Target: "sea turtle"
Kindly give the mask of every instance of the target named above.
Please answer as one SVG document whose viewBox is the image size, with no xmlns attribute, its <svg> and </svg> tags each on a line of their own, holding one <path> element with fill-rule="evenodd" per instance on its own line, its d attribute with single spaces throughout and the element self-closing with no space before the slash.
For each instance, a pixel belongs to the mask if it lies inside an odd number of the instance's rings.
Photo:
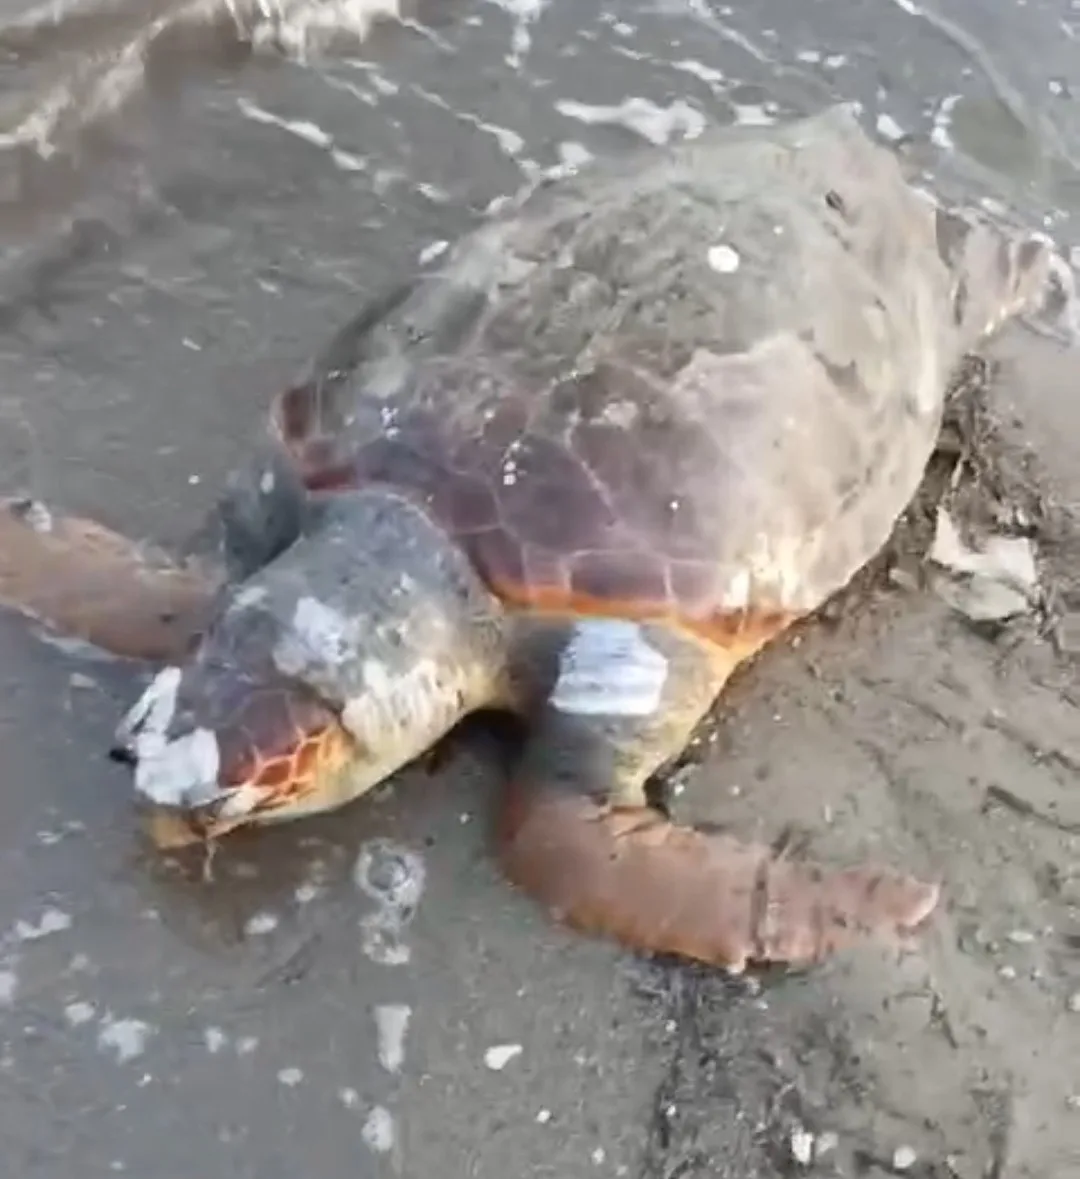
<svg viewBox="0 0 1080 1179">
<path fill-rule="evenodd" d="M 271 442 L 232 481 L 217 515 L 228 573 L 202 628 L 182 613 L 155 630 L 151 573 L 124 600 L 141 630 L 134 636 L 100 604 L 81 623 L 129 653 L 185 651 L 159 672 L 116 730 L 142 805 L 193 840 L 340 807 L 420 755 L 472 710 L 506 708 L 526 721 L 529 736 L 501 803 L 497 842 L 504 873 L 575 928 L 612 935 L 627 945 L 743 970 L 749 960 L 812 961 L 861 936 L 905 937 L 936 908 L 940 886 L 867 866 L 831 871 L 719 833 L 674 824 L 646 801 L 645 782 L 680 753 L 736 668 L 845 584 L 881 547 L 916 489 L 938 433 L 947 378 L 965 350 L 1037 300 L 1047 280 L 1047 246 L 934 202 L 908 184 L 893 153 L 872 141 L 844 107 L 769 128 L 710 130 L 694 141 L 626 156 L 545 185 L 462 239 L 440 265 L 380 299 L 342 331 L 323 360 L 275 403 Z M 207 603 L 175 569 L 163 590 L 202 617 Z"/>
</svg>

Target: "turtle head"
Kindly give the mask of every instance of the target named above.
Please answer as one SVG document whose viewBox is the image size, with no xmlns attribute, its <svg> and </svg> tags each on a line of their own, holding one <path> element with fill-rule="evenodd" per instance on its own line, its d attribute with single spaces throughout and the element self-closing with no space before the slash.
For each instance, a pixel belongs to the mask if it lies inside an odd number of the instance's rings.
<svg viewBox="0 0 1080 1179">
<path fill-rule="evenodd" d="M 968 211 L 951 210 L 938 206 L 936 210 L 936 233 L 939 254 L 952 275 L 952 299 L 954 320 L 964 346 L 973 348 L 1013 317 L 1037 310 L 1048 296 L 1053 265 L 1053 251 L 1048 239 L 1034 234 L 1017 232 Z"/>
<path fill-rule="evenodd" d="M 470 588 L 471 568 L 423 513 L 392 495 L 373 492 L 343 494 L 314 519 L 312 530 L 221 599 L 217 615 L 186 664 L 162 669 L 118 725 L 112 755 L 132 765 L 136 795 L 146 814 L 151 836 L 160 846 L 211 838 L 243 825 L 284 820 L 335 809 L 379 783 L 446 733 L 472 707 L 479 707 L 492 682 L 492 665 L 469 636 L 482 612 L 480 588 Z"/>
<path fill-rule="evenodd" d="M 216 838 L 237 827 L 328 809 L 346 799 L 359 756 L 359 748 L 332 707 L 304 685 L 260 667 L 215 660 L 211 652 L 201 651 L 187 666 L 168 666 L 159 672 L 117 728 L 112 755 L 132 765 L 135 791 L 146 830 L 160 848 Z"/>
</svg>

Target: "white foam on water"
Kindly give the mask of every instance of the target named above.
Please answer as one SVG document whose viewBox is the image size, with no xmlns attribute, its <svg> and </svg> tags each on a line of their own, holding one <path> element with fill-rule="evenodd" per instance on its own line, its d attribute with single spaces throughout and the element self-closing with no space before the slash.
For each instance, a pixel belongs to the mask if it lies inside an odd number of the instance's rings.
<svg viewBox="0 0 1080 1179">
<path fill-rule="evenodd" d="M 118 1063 L 126 1063 L 142 1055 L 145 1050 L 146 1043 L 153 1030 L 146 1022 L 136 1019 L 116 1019 L 107 1014 L 98 1035 L 98 1046 L 103 1050 L 108 1050 L 114 1053 Z"/>
<path fill-rule="evenodd" d="M 563 99 L 555 102 L 555 109 L 565 117 L 590 125 L 613 125 L 625 127 L 657 146 L 667 144 L 675 138 L 695 139 L 705 131 L 706 122 L 704 114 L 683 100 L 675 100 L 667 107 L 661 106 L 645 98 L 633 96 L 616 105 L 596 105 Z"/>
<path fill-rule="evenodd" d="M 511 44 L 510 52 L 504 59 L 513 68 L 517 68 L 531 48 L 532 42 L 531 28 L 538 20 L 547 5 L 547 0 L 488 0 L 489 3 L 501 9 L 509 15 L 512 21 Z"/>
<path fill-rule="evenodd" d="M 248 119 L 262 124 L 275 126 L 313 146 L 327 152 L 335 166 L 342 171 L 354 173 L 367 171 L 368 165 L 365 159 L 338 147 L 330 134 L 316 124 L 308 120 L 294 120 L 277 115 L 244 97 L 236 99 L 237 108 Z"/>
<path fill-rule="evenodd" d="M 773 126 L 777 121 L 776 113 L 770 108 L 769 104 L 743 103 L 732 103 L 735 125 L 742 126 Z"/>
<path fill-rule="evenodd" d="M 425 266 L 439 257 L 446 252 L 449 247 L 449 242 L 444 239 L 440 239 L 430 243 L 421 250 L 418 255 L 418 261 L 421 266 Z"/>
<path fill-rule="evenodd" d="M 378 1005 L 374 1011 L 378 1040 L 378 1057 L 383 1068 L 392 1073 L 398 1073 L 404 1061 L 405 1051 L 405 1039 L 412 1012 L 408 1005 L 400 1004 Z"/>
<path fill-rule="evenodd" d="M 695 59 L 682 59 L 670 63 L 672 68 L 690 74 L 706 84 L 714 91 L 725 82 L 725 78 L 722 72 Z"/>
<path fill-rule="evenodd" d="M 18 978 L 15 971 L 8 968 L 0 969 L 0 1005 L 11 1005 L 14 1001 L 18 984 Z"/>
<path fill-rule="evenodd" d="M 930 136 L 932 143 L 943 150 L 952 151 L 956 148 L 951 132 L 954 109 L 963 97 L 959 94 L 954 94 L 946 97 L 941 101 L 933 115 L 933 124 Z"/>
<path fill-rule="evenodd" d="M 494 138 L 504 154 L 520 163 L 523 168 L 535 166 L 534 162 L 520 159 L 525 146 L 525 140 L 519 133 L 509 128 L 488 122 L 471 113 L 454 108 L 442 96 L 419 85 L 414 85 L 411 89 L 416 96 L 451 115 L 460 121 Z"/>
<path fill-rule="evenodd" d="M 321 887 L 317 882 L 311 881 L 307 881 L 302 883 L 295 888 L 293 894 L 295 902 L 300 905 L 305 905 L 310 903 L 318 897 L 321 892 Z"/>
<path fill-rule="evenodd" d="M 36 923 L 18 919 L 13 929 L 14 937 L 20 941 L 34 941 L 56 933 L 68 930 L 72 924 L 72 918 L 66 912 L 50 906 L 46 908 Z"/>
<path fill-rule="evenodd" d="M 377 1105 L 370 1110 L 361 1132 L 364 1142 L 374 1153 L 387 1154 L 393 1150 L 396 1140 L 396 1128 L 393 1116 L 385 1107 Z"/>
<path fill-rule="evenodd" d="M 222 1029 L 215 1027 L 207 1027 L 204 1031 L 204 1043 L 209 1053 L 216 1054 L 222 1050 L 228 1042 L 228 1038 Z"/>
<path fill-rule="evenodd" d="M 878 115 L 876 122 L 876 129 L 881 136 L 892 141 L 897 141 L 903 138 L 905 134 L 903 129 L 892 116 L 887 113 L 883 112 Z"/>
<path fill-rule="evenodd" d="M 297 1067 L 286 1067 L 278 1070 L 277 1077 L 279 1083 L 286 1087 L 292 1088 L 297 1086 L 304 1080 L 304 1074 L 303 1070 Z"/>
<path fill-rule="evenodd" d="M 72 1027 L 80 1026 L 91 1021 L 95 1015 L 95 1007 L 91 1003 L 84 1001 L 73 1001 L 65 1006 L 64 1011 L 65 1018 Z"/>
<path fill-rule="evenodd" d="M 358 46 L 367 40 L 374 27 L 387 20 L 402 23 L 399 0 L 187 0 L 180 0 L 155 19 L 149 16 L 141 23 L 118 21 L 113 42 L 95 42 L 93 54 L 82 55 L 68 71 L 53 76 L 29 104 L 21 121 L 0 135 L 0 150 L 29 147 L 46 159 L 71 148 L 88 128 L 105 122 L 145 88 L 148 64 L 167 40 L 187 43 L 187 53 L 220 52 L 222 35 L 255 50 L 302 61 L 328 43 L 348 38 Z M 24 15 L 5 22 L 9 31 L 19 30 L 28 35 L 53 29 L 60 22 L 55 5 L 34 5 Z M 232 24 L 231 31 L 222 20 L 223 10 Z M 184 30 L 185 36 L 176 38 L 176 30 Z"/>
<path fill-rule="evenodd" d="M 279 918 L 274 914 L 267 912 L 262 912 L 252 915 L 245 924 L 244 931 L 247 936 L 260 936 L 265 935 L 276 929 L 279 923 Z"/>
</svg>

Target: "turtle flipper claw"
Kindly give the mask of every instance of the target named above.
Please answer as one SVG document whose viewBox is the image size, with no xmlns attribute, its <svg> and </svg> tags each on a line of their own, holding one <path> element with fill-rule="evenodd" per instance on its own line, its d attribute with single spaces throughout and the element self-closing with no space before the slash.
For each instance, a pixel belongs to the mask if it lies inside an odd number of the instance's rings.
<svg viewBox="0 0 1080 1179">
<path fill-rule="evenodd" d="M 901 943 L 920 930 L 939 903 L 941 887 L 905 874 L 866 866 L 831 872 L 811 864 L 783 859 L 773 859 L 763 864 L 759 881 L 754 957 L 762 960 L 810 964 L 857 942 L 872 939 Z"/>
</svg>

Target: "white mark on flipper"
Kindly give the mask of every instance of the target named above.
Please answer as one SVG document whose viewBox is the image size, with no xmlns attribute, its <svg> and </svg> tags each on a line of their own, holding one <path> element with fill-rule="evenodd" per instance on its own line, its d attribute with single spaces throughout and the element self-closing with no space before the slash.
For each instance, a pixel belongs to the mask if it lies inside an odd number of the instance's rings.
<svg viewBox="0 0 1080 1179">
<path fill-rule="evenodd" d="M 741 260 L 740 256 L 734 248 L 725 244 L 718 244 L 711 247 L 708 252 L 707 259 L 711 268 L 718 273 L 727 274 L 733 273 L 738 270 Z"/>
<path fill-rule="evenodd" d="M 279 1070 L 277 1074 L 277 1078 L 280 1084 L 287 1087 L 296 1087 L 303 1081 L 304 1077 L 303 1070 L 297 1067 L 287 1067 Z"/>
<path fill-rule="evenodd" d="M 279 919 L 275 914 L 264 911 L 253 915 L 246 922 L 244 928 L 245 936 L 264 936 L 278 927 Z"/>
<path fill-rule="evenodd" d="M 144 1052 L 147 1040 L 152 1031 L 149 1025 L 139 1019 L 115 1019 L 111 1016 L 106 1016 L 98 1036 L 98 1044 L 101 1049 L 113 1051 L 118 1062 L 122 1064 L 138 1057 Z"/>
<path fill-rule="evenodd" d="M 639 623 L 623 619 L 596 618 L 577 622 L 560 657 L 559 674 L 550 699 L 551 705 L 559 711 L 579 715 L 647 716 L 657 712 L 668 673 L 668 660 L 648 643 Z"/>
<path fill-rule="evenodd" d="M 222 1029 L 213 1026 L 205 1028 L 203 1036 L 205 1045 L 209 1054 L 218 1054 L 226 1045 L 229 1039 Z"/>
<path fill-rule="evenodd" d="M 490 1047 L 484 1052 L 484 1062 L 487 1068 L 494 1071 L 502 1071 L 511 1061 L 522 1053 L 523 1049 L 522 1044 L 503 1044 Z"/>
<path fill-rule="evenodd" d="M 64 1011 L 65 1018 L 71 1027 L 77 1027 L 89 1022 L 94 1018 L 95 1008 L 91 1003 L 84 1001 L 73 1001 L 65 1006 Z"/>
<path fill-rule="evenodd" d="M 374 911 L 361 917 L 362 949 L 371 960 L 386 965 L 402 965 L 410 960 L 411 952 L 403 937 L 406 928 L 413 918 L 425 886 L 426 870 L 423 859 L 410 849 L 385 839 L 375 839 L 363 844 L 353 872 L 355 885 L 376 903 Z"/>
<path fill-rule="evenodd" d="M 361 1132 L 365 1143 L 374 1153 L 387 1154 L 393 1150 L 396 1138 L 396 1131 L 392 1114 L 384 1106 L 374 1106 L 369 1113 Z"/>
<path fill-rule="evenodd" d="M 377 1005 L 374 1011 L 378 1040 L 378 1057 L 383 1068 L 392 1073 L 397 1073 L 403 1064 L 405 1052 L 405 1039 L 412 1009 L 404 1004 Z"/>
<path fill-rule="evenodd" d="M 14 937 L 20 941 L 34 941 L 56 933 L 68 930 L 72 924 L 71 915 L 51 906 L 45 909 L 36 923 L 23 920 L 16 921 L 13 930 Z"/>
</svg>

